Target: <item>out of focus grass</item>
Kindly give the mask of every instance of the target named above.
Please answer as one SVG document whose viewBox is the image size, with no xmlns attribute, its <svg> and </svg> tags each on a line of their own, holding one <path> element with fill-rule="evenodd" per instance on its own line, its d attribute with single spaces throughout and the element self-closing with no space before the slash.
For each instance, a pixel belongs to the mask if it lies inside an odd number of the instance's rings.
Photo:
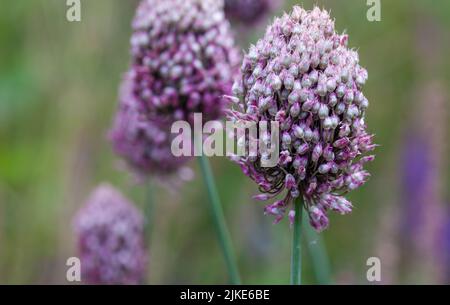
<svg viewBox="0 0 450 305">
<path fill-rule="evenodd" d="M 55 0 L 15 1 L 9 0 L 1 5 L 0 20 L 0 283 L 65 283 L 65 259 L 76 254 L 70 219 L 88 194 L 99 182 L 110 181 L 140 205 L 145 197 L 145 186 L 134 186 L 127 173 L 121 171 L 105 137 L 116 107 L 118 83 L 129 62 L 128 50 L 131 21 L 137 1 L 106 0 L 82 1 L 82 22 L 67 23 L 65 1 Z M 373 176 L 369 183 L 349 196 L 356 206 L 354 212 L 347 216 L 332 215 L 330 229 L 323 233 L 330 254 L 334 277 L 342 282 L 365 283 L 366 259 L 375 253 L 385 206 L 398 204 L 397 159 L 401 135 L 406 120 L 410 118 L 415 100 L 412 95 L 423 80 L 422 68 L 427 61 L 417 49 L 418 29 L 421 20 L 430 20 L 440 28 L 442 36 L 435 38 L 441 51 L 433 76 L 448 86 L 450 66 L 449 54 L 450 2 L 445 0 L 382 1 L 382 21 L 370 23 L 366 19 L 366 1 L 327 1 L 287 1 L 285 9 L 298 2 L 310 9 L 314 3 L 331 11 L 339 31 L 346 30 L 350 36 L 350 46 L 358 48 L 362 65 L 368 69 L 370 78 L 365 90 L 371 104 L 367 116 L 368 127 L 376 134 L 376 142 L 381 144 L 375 162 L 368 167 Z M 161 188 L 156 192 L 155 231 L 151 250 L 150 283 L 224 283 L 226 273 L 208 214 L 205 189 L 199 178 L 174 192 Z M 274 226 L 271 218 L 262 216 L 262 205 L 250 199 L 257 189 L 245 178 L 237 167 L 224 158 L 214 158 L 214 166 L 228 221 L 236 247 L 244 283 L 288 283 L 290 232 L 287 222 Z M 309 260 L 306 255 L 304 282 L 315 283 Z"/>
</svg>

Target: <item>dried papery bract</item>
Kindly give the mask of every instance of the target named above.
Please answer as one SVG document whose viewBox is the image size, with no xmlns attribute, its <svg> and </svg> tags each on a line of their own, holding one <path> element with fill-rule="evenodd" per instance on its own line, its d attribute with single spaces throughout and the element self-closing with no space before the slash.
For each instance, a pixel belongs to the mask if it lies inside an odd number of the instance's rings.
<svg viewBox="0 0 450 305">
<path fill-rule="evenodd" d="M 79 255 L 81 262 L 82 282 L 90 284 L 138 284 L 143 283 L 146 274 L 147 254 L 144 243 L 144 220 L 139 211 L 123 195 L 108 184 L 102 184 L 90 196 L 75 218 L 75 230 L 77 234 Z"/>
<path fill-rule="evenodd" d="M 244 59 L 241 69 L 242 77 L 237 80 L 233 87 L 233 93 L 241 101 L 230 111 L 229 118 L 238 121 L 278 121 L 280 128 L 280 158 L 276 167 L 266 168 L 260 166 L 263 155 L 253 158 L 245 157 L 233 159 L 242 167 L 244 173 L 257 183 L 261 192 L 265 194 L 256 199 L 269 199 L 284 192 L 284 198 L 266 206 L 265 212 L 275 216 L 277 222 L 283 218 L 286 212 L 293 209 L 292 203 L 298 196 L 303 196 L 312 226 L 319 232 L 328 226 L 328 211 L 333 210 L 345 215 L 352 210 L 352 205 L 343 195 L 365 183 L 370 174 L 362 168 L 365 163 L 373 160 L 374 156 L 364 154 L 374 149 L 376 145 L 372 143 L 372 135 L 367 132 L 364 117 L 369 102 L 362 92 L 362 88 L 368 77 L 367 71 L 360 66 L 357 52 L 348 48 L 348 36 L 344 34 L 336 34 L 334 27 L 334 22 L 326 11 L 315 8 L 309 12 L 296 5 L 291 13 L 276 19 L 267 29 L 265 36 L 250 48 Z"/>
</svg>

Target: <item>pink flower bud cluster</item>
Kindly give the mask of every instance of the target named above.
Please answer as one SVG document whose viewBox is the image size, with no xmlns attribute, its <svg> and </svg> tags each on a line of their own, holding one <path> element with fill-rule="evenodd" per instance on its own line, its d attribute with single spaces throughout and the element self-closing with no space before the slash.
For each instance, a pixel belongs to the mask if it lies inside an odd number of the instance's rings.
<svg viewBox="0 0 450 305">
<path fill-rule="evenodd" d="M 119 108 L 111 134 L 113 145 L 116 152 L 127 160 L 139 174 L 170 174 L 179 169 L 190 158 L 176 158 L 171 151 L 171 124 L 178 120 L 186 120 L 192 124 L 194 113 L 202 113 L 204 120 L 213 120 L 222 117 L 226 100 L 222 96 L 231 94 L 231 89 L 240 58 L 230 31 L 230 25 L 224 16 L 222 0 L 142 0 L 138 8 L 132 24 L 131 50 L 132 62 L 124 81 Z"/>
<path fill-rule="evenodd" d="M 75 228 L 78 239 L 78 247 L 81 264 L 82 282 L 90 284 L 142 284 L 146 274 L 147 254 L 144 244 L 144 220 L 139 211 L 119 192 L 109 185 L 101 185 L 91 195 L 84 206 L 78 213 L 75 220 Z"/>
<path fill-rule="evenodd" d="M 240 100 L 230 113 L 232 120 L 255 121 L 278 121 L 280 126 L 279 153 L 280 157 L 277 166 L 269 168 L 260 167 L 262 155 L 255 157 L 242 157 L 237 160 L 244 172 L 257 183 L 262 193 L 256 199 L 267 200 L 284 192 L 284 198 L 266 206 L 265 212 L 276 217 L 276 222 L 280 221 L 286 212 L 293 209 L 292 202 L 302 195 L 305 207 L 309 214 L 311 225 L 318 231 L 325 229 L 329 223 L 327 214 L 330 209 L 344 215 L 352 211 L 352 204 L 343 196 L 364 184 L 370 175 L 363 167 L 365 163 L 374 159 L 374 155 L 365 155 L 376 147 L 372 142 L 373 136 L 367 132 L 364 117 L 369 102 L 361 90 L 369 77 L 367 71 L 360 66 L 357 52 L 348 48 L 348 35 L 335 33 L 334 22 L 327 12 L 316 8 L 309 12 L 296 5 L 291 13 L 277 19 L 268 28 L 264 37 L 251 47 L 245 57 L 241 68 L 242 76 L 233 86 L 233 93 Z"/>
</svg>

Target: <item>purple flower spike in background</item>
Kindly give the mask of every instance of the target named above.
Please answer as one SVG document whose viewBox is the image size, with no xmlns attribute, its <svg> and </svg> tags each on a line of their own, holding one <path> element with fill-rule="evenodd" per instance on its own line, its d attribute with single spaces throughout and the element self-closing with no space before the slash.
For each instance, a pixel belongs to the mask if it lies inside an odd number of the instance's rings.
<svg viewBox="0 0 450 305">
<path fill-rule="evenodd" d="M 359 65 L 358 52 L 348 48 L 348 36 L 344 34 L 336 34 L 334 27 L 334 22 L 326 11 L 315 8 L 311 11 L 295 6 L 292 13 L 276 19 L 268 28 L 264 37 L 251 47 L 241 67 L 242 77 L 233 85 L 233 93 L 240 101 L 235 109 L 230 112 L 230 118 L 236 121 L 278 121 L 280 126 L 280 162 L 274 167 L 261 167 L 261 156 L 234 158 L 246 174 L 258 184 L 261 191 L 274 196 L 284 192 L 283 199 L 267 206 L 266 211 L 275 216 L 277 221 L 293 208 L 292 202 L 301 196 L 304 200 L 304 205 L 309 214 L 311 224 L 318 232 L 323 230 L 329 225 L 327 211 L 332 210 L 344 215 L 351 211 L 352 205 L 343 195 L 363 185 L 369 176 L 368 172 L 363 169 L 365 163 L 373 160 L 374 156 L 364 154 L 375 149 L 376 145 L 372 143 L 373 136 L 367 132 L 364 120 L 365 112 L 368 107 L 368 99 L 362 94 L 362 89 L 368 77 L 367 71 Z"/>
<path fill-rule="evenodd" d="M 119 107 L 114 124 L 109 136 L 116 153 L 126 159 L 128 163 L 138 176 L 144 177 L 150 174 L 164 176 L 178 171 L 183 172 L 183 165 L 190 159 L 187 157 L 175 157 L 171 151 L 171 141 L 173 136 L 165 123 L 160 122 L 157 120 L 148 120 L 142 104 L 138 102 L 131 89 L 131 76 L 129 72 L 125 77 L 120 92 L 120 102 Z"/>
<path fill-rule="evenodd" d="M 254 25 L 258 23 L 261 19 L 270 15 L 280 4 L 281 0 L 225 0 L 225 11 L 226 15 L 230 20 L 239 22 L 248 25 Z"/>
<path fill-rule="evenodd" d="M 225 18 L 223 10 L 223 1 L 219 0 L 143 0 L 139 6 L 133 22 L 133 34 L 131 38 L 132 65 L 131 69 L 132 85 L 132 92 L 147 113 L 147 118 L 170 123 L 177 120 L 192 121 L 194 112 L 202 112 L 204 120 L 213 120 L 221 117 L 225 106 L 223 96 L 231 93 L 231 87 L 240 59 L 239 53 L 234 46 L 234 40 L 231 34 L 229 22 Z"/>
<path fill-rule="evenodd" d="M 107 184 L 103 184 L 96 189 L 88 199 L 85 205 L 78 213 L 75 219 L 75 229 L 78 238 L 79 256 L 81 261 L 82 277 L 82 282 L 92 284 L 141 284 L 146 276 L 147 255 L 144 244 L 144 220 L 139 211 L 115 189 Z"/>
</svg>

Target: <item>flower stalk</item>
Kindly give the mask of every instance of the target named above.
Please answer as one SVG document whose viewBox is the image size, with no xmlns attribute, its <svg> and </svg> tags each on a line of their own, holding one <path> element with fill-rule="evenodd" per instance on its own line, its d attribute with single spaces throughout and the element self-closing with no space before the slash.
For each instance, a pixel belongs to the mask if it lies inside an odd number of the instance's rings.
<svg viewBox="0 0 450 305">
<path fill-rule="evenodd" d="M 241 282 L 230 236 L 226 223 L 222 207 L 212 172 L 208 159 L 203 154 L 198 159 L 207 189 L 209 198 L 211 212 L 217 235 L 225 261 L 229 276 L 230 282 L 233 284 L 240 284 Z"/>
<path fill-rule="evenodd" d="M 305 236 L 307 242 L 309 254 L 311 258 L 313 269 L 317 283 L 323 285 L 327 285 L 332 284 L 330 264 L 329 259 L 324 242 L 321 236 L 317 233 L 314 230 L 307 222 L 307 214 L 304 214 L 303 221 Z"/>
<path fill-rule="evenodd" d="M 301 263 L 302 259 L 301 246 L 302 217 L 303 205 L 302 200 L 302 196 L 299 196 L 294 204 L 295 213 L 293 227 L 292 251 L 291 252 L 291 277 L 290 281 L 291 285 L 301 285 L 301 267 L 302 267 Z"/>
</svg>

